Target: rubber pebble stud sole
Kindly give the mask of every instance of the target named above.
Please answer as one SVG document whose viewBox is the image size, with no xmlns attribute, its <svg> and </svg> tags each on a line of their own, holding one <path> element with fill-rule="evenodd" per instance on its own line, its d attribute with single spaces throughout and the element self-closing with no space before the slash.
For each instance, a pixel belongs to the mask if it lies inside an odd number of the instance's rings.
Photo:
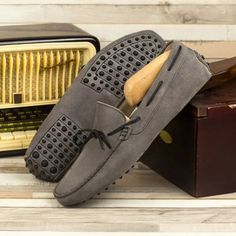
<svg viewBox="0 0 236 236">
<path fill-rule="evenodd" d="M 153 31 L 143 31 L 134 33 L 121 38 L 107 46 L 94 56 L 82 70 L 72 85 L 47 117 L 39 129 L 26 153 L 25 160 L 29 171 L 38 178 L 46 181 L 55 182 L 60 180 L 79 155 L 87 139 L 86 133 L 80 134 L 81 129 L 91 128 L 94 116 L 94 112 L 97 100 L 102 101 L 114 106 L 118 106 L 122 101 L 124 97 L 123 90 L 125 82 L 136 72 L 146 65 L 154 58 L 161 53 L 165 45 L 163 39 Z M 74 142 L 73 137 L 77 134 L 78 141 Z"/>
</svg>

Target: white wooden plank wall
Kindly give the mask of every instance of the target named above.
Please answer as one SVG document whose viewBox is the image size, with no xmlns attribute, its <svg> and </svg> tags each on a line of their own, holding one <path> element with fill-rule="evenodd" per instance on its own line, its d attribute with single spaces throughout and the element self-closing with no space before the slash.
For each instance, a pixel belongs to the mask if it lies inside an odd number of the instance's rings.
<svg viewBox="0 0 236 236">
<path fill-rule="evenodd" d="M 188 45 L 199 51 L 211 60 L 234 56 L 236 51 L 236 0 L 132 0 L 7 0 L 9 1 L 0 0 L 0 24 L 4 25 L 13 24 L 41 23 L 48 22 L 69 22 L 77 25 L 95 35 L 101 40 L 102 46 L 126 34 L 140 30 L 149 29 L 156 31 L 167 40 L 175 39 L 190 42 Z"/>
</svg>

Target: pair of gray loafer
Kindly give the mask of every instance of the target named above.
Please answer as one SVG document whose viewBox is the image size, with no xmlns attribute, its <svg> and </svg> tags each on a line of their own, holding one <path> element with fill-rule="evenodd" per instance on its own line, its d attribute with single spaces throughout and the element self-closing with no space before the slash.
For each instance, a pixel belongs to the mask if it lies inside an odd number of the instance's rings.
<svg viewBox="0 0 236 236">
<path fill-rule="evenodd" d="M 119 108 L 124 98 L 123 88 L 126 81 L 134 74 L 163 52 L 166 46 L 160 36 L 151 31 L 142 31 L 120 39 L 103 49 L 87 64 L 73 84 L 48 116 L 34 138 L 26 154 L 26 163 L 30 170 L 36 177 L 49 181 L 57 181 L 61 179 L 54 191 L 54 195 L 60 203 L 66 206 L 77 205 L 89 199 L 106 188 L 130 169 L 133 165 L 143 154 L 160 132 L 183 108 L 210 78 L 211 74 L 206 62 L 195 52 L 178 42 L 172 42 L 168 47 L 170 54 L 151 86 L 135 109 L 129 116 L 128 121 L 126 116 Z"/>
</svg>

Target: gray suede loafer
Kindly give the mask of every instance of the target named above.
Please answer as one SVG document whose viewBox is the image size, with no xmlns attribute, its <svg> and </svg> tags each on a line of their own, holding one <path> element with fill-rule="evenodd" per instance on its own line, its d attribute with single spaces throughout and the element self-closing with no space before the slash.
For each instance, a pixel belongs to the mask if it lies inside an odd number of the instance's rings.
<svg viewBox="0 0 236 236">
<path fill-rule="evenodd" d="M 113 106 L 118 106 L 123 99 L 123 85 L 127 79 L 148 63 L 161 52 L 165 44 L 162 38 L 154 32 L 150 31 L 141 31 L 124 37 L 112 43 L 99 52 L 83 69 L 77 78 L 46 119 L 38 131 L 26 153 L 26 165 L 32 174 L 41 179 L 49 181 L 58 181 L 65 173 L 80 153 L 87 137 L 85 133 L 77 136 L 79 141 L 75 143 L 73 137 L 80 129 L 92 127 L 97 99 Z"/>
<path fill-rule="evenodd" d="M 87 134 L 87 142 L 80 155 L 60 182 L 59 182 L 54 191 L 54 195 L 61 204 L 67 206 L 77 205 L 91 198 L 105 189 L 133 166 L 136 161 L 140 158 L 160 132 L 184 107 L 212 76 L 206 63 L 197 53 L 178 42 L 174 42 L 169 45 L 170 53 L 168 58 L 162 67 L 159 73 L 139 104 L 129 117 L 129 121 L 121 110 L 102 101 L 97 102 L 96 112 L 92 129 L 87 129 L 80 131 Z M 75 136 L 75 143 L 80 137 Z"/>
</svg>

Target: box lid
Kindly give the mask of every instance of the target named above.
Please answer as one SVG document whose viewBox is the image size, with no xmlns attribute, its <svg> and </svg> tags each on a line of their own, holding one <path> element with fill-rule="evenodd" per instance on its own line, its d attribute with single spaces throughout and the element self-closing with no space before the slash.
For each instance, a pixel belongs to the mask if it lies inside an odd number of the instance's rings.
<svg viewBox="0 0 236 236">
<path fill-rule="evenodd" d="M 194 97 L 190 103 L 186 108 L 189 111 L 194 115 L 198 117 L 201 117 L 208 116 L 208 110 L 212 108 L 223 107 L 229 107 L 233 109 L 235 108 L 236 110 L 236 77 L 235 79 L 230 81 L 226 83 L 221 86 L 202 92 L 198 94 Z"/>
<path fill-rule="evenodd" d="M 212 73 L 212 77 L 203 88 L 192 100 L 186 107 L 185 110 L 189 112 L 198 117 L 204 117 L 208 116 L 208 111 L 213 108 L 224 107 L 236 108 L 236 57 L 231 58 L 215 62 L 209 64 L 210 69 Z"/>
</svg>

